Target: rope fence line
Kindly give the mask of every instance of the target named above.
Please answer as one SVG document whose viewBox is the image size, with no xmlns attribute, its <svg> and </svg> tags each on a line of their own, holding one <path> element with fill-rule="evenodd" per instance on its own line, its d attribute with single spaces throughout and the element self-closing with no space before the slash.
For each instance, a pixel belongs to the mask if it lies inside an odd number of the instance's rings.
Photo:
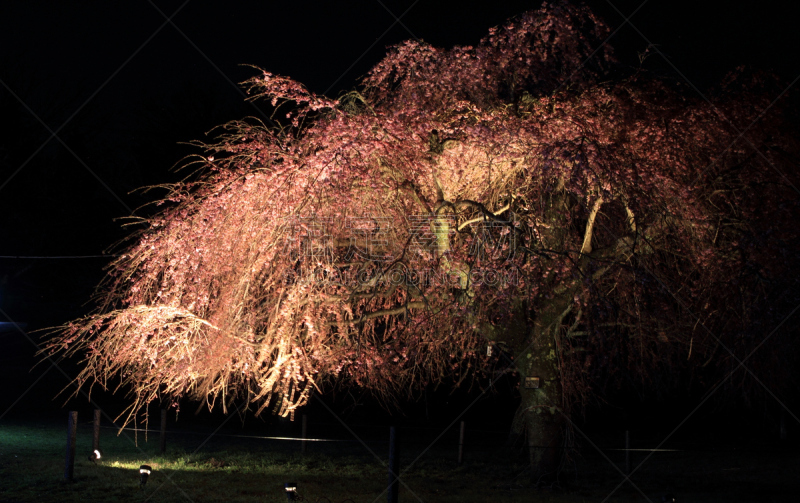
<svg viewBox="0 0 800 503">
<path fill-rule="evenodd" d="M 279 440 L 304 441 L 311 442 L 355 442 L 355 440 L 339 439 L 322 439 L 291 437 L 252 436 L 248 435 L 227 434 L 217 433 L 215 437 L 230 437 L 254 439 Z M 120 430 L 159 434 L 161 430 L 153 429 L 129 428 L 123 428 Z M 207 435 L 207 432 L 195 432 L 180 430 L 168 430 L 169 434 L 182 434 Z M 100 426 L 101 429 L 110 429 L 119 430 L 119 428 L 107 426 Z M 92 423 L 84 423 L 84 425 L 90 424 Z"/>
<path fill-rule="evenodd" d="M 604 450 L 611 451 L 615 451 L 638 452 L 688 452 L 687 450 L 677 449 L 660 449 L 656 448 L 652 449 L 638 448 L 608 448 Z"/>
<path fill-rule="evenodd" d="M 405 426 L 401 426 L 404 431 L 413 430 L 440 432 L 444 426 L 440 427 L 427 427 Z M 474 429 L 470 428 L 470 433 L 486 433 L 500 435 L 508 435 L 508 430 L 494 430 Z M 349 425 L 354 429 L 365 429 L 370 428 L 383 430 L 389 426 L 387 425 L 360 425 L 356 424 L 354 425 Z M 320 423 L 314 422 L 315 426 L 339 426 L 335 423 Z"/>
<path fill-rule="evenodd" d="M 508 434 L 508 431 L 504 430 L 494 430 L 474 429 L 470 428 L 470 433 L 486 433 L 495 434 L 499 436 L 504 436 Z M 404 431 L 412 430 L 429 431 L 434 431 L 439 432 L 442 428 L 429 427 L 401 426 Z M 355 429 L 365 429 L 370 428 L 383 430 L 389 426 L 387 425 L 362 425 L 357 424 L 349 426 Z M 339 426 L 336 423 L 320 422 L 314 422 L 314 426 Z M 135 431 L 146 431 L 150 432 L 154 431 L 158 432 L 160 430 L 150 430 L 130 428 L 125 428 L 126 430 Z M 88 421 L 82 424 L 92 424 Z M 169 430 L 172 431 L 178 432 L 178 430 Z M 189 434 L 194 432 L 185 432 Z M 252 437 L 255 438 L 262 438 L 260 437 Z"/>
<path fill-rule="evenodd" d="M 357 443 L 357 440 L 341 439 L 334 439 L 291 437 L 265 436 L 244 435 L 232 434 L 226 434 L 218 433 L 214 436 L 221 437 L 228 437 L 248 439 L 277 440 L 317 442 L 334 442 Z M 121 428 L 125 431 L 133 431 L 138 433 L 142 432 L 148 434 L 154 433 L 159 435 L 161 430 L 155 429 L 129 428 Z M 208 434 L 205 432 L 196 432 L 181 430 L 169 430 L 169 434 L 202 435 Z M 118 428 L 107 426 L 100 426 L 101 429 L 110 429 L 119 430 Z M 373 440 L 369 442 L 380 443 L 386 443 L 388 440 Z M 81 426 L 87 426 L 92 423 L 86 422 Z M 481 442 L 473 442 L 481 444 Z M 484 443 L 492 443 L 490 442 L 483 442 Z"/>
<path fill-rule="evenodd" d="M 261 436 L 217 433 L 215 436 L 249 439 L 272 440 L 318 442 L 334 442 L 355 443 L 355 440 L 341 439 L 313 438 L 270 436 Z M 636 452 L 690 452 L 690 450 L 684 449 L 642 448 L 606 448 L 605 451 Z M 124 428 L 121 430 L 148 433 L 160 433 L 160 430 L 154 429 L 132 428 Z M 205 435 L 207 432 L 194 432 L 182 430 L 169 430 L 169 434 Z M 103 429 L 112 429 L 117 430 L 117 428 L 108 426 L 99 426 Z M 93 423 L 90 422 L 83 422 L 84 427 Z M 386 440 L 381 440 L 373 442 L 386 442 Z M 502 432 L 493 432 L 497 434 Z"/>
</svg>

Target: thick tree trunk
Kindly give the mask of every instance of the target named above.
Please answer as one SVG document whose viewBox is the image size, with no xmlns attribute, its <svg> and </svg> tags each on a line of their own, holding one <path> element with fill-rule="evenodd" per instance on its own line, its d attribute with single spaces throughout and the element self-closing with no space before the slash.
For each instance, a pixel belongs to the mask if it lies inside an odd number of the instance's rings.
<svg viewBox="0 0 800 503">
<path fill-rule="evenodd" d="M 548 306 L 538 312 L 533 327 L 529 327 L 525 346 L 519 348 L 520 354 L 515 364 L 520 375 L 521 404 L 515 419 L 515 431 L 526 434 L 533 479 L 535 481 L 543 481 L 555 477 L 561 462 L 563 451 L 563 435 L 565 420 L 562 411 L 562 390 L 559 367 L 559 356 L 555 338 L 560 324 L 560 316 L 569 303 L 565 300 L 550 301 Z M 539 387 L 527 387 L 533 385 Z"/>
<path fill-rule="evenodd" d="M 522 401 L 518 413 L 527 437 L 532 474 L 534 479 L 548 478 L 556 474 L 562 456 L 563 418 L 561 411 L 561 386 L 558 371 L 557 358 L 553 338 L 537 342 L 517 363 L 520 372 Z M 526 378 L 538 378 L 538 388 L 526 388 Z"/>
<path fill-rule="evenodd" d="M 523 377 L 521 413 L 527 439 L 533 479 L 548 478 L 555 475 L 560 464 L 562 454 L 563 418 L 561 411 L 561 402 L 560 383 L 557 376 L 544 369 L 540 370 L 534 368 L 528 371 L 530 377 L 539 377 L 540 388 L 526 390 Z M 538 352 L 532 354 L 532 360 L 547 356 Z M 533 365 L 540 368 L 544 365 Z"/>
</svg>

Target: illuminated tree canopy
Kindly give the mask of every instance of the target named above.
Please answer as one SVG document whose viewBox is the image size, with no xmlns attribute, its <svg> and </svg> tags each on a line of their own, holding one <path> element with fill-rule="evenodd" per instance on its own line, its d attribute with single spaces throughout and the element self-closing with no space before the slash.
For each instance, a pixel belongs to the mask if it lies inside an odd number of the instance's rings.
<svg viewBox="0 0 800 503">
<path fill-rule="evenodd" d="M 111 266 L 94 314 L 63 327 L 48 349 L 86 357 L 78 382 L 107 386 L 119 375 L 134 397 L 131 414 L 153 401 L 189 397 L 227 408 L 235 401 L 290 416 L 316 391 L 339 381 L 392 397 L 454 376 L 459 382 L 506 354 L 520 378 L 539 377 L 539 389 L 521 388 L 522 402 L 516 423 L 527 431 L 536 464 L 551 467 L 565 417 L 587 400 L 600 378 L 612 381 L 621 374 L 645 380 L 674 366 L 706 363 L 723 340 L 734 349 L 766 296 L 758 278 L 783 276 L 794 263 L 774 256 L 796 243 L 794 169 L 789 156 L 795 146 L 782 135 L 778 105 L 761 117 L 770 104 L 757 79 L 747 82 L 733 74 L 709 103 L 643 71 L 612 78 L 616 62 L 604 41 L 610 30 L 586 8 L 555 2 L 492 29 L 478 45 L 444 50 L 416 41 L 393 46 L 353 92 L 334 99 L 313 94 L 294 80 L 263 72 L 246 83 L 253 98 L 268 100 L 275 109 L 276 124 L 247 119 L 225 125 L 221 136 L 192 161 L 198 174 L 170 188 L 161 213 L 143 220 L 130 245 Z"/>
</svg>

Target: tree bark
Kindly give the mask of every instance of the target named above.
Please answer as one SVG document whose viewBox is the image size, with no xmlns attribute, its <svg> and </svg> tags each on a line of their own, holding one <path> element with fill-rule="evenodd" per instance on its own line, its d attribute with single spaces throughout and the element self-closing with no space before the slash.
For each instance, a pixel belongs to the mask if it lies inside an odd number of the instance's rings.
<svg viewBox="0 0 800 503">
<path fill-rule="evenodd" d="M 527 331 L 529 335 L 525 339 L 525 345 L 517 350 L 516 368 L 520 376 L 521 403 L 515 418 L 514 427 L 515 432 L 526 435 L 533 481 L 540 482 L 554 478 L 558 471 L 564 451 L 563 441 L 564 417 L 562 410 L 562 390 L 558 350 L 556 339 L 560 325 L 561 315 L 569 304 L 566 295 L 548 302 L 547 306 L 537 312 L 533 324 Z M 526 387 L 526 378 L 538 378 L 538 387 L 534 388 Z"/>
<path fill-rule="evenodd" d="M 563 418 L 561 411 L 561 388 L 556 366 L 550 364 L 556 353 L 549 348 L 550 344 L 542 344 L 541 348 L 533 350 L 522 366 L 527 367 L 525 376 L 520 372 L 522 380 L 522 393 L 521 409 L 528 443 L 530 463 L 534 480 L 553 477 L 557 472 L 562 457 Z M 539 388 L 529 389 L 524 387 L 525 377 L 539 377 Z"/>
</svg>

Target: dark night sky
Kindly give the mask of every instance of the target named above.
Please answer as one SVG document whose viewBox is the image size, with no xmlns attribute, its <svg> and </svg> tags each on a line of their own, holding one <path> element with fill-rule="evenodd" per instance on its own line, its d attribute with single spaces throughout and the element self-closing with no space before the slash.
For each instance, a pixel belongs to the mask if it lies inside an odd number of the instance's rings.
<svg viewBox="0 0 800 503">
<path fill-rule="evenodd" d="M 0 215 L 0 256 L 65 256 L 98 254 L 125 235 L 117 220 L 155 196 L 130 192 L 138 187 L 176 180 L 178 175 L 168 169 L 190 151 L 176 142 L 202 139 L 205 132 L 226 121 L 257 113 L 233 84 L 256 74 L 246 63 L 303 82 L 314 92 L 335 96 L 353 86 L 383 55 L 387 46 L 415 36 L 439 47 L 477 43 L 488 28 L 528 9 L 537 8 L 541 2 L 512 0 L 491 2 L 382 0 L 295 2 L 263 2 L 143 1 L 131 2 L 6 0 L 0 3 Z M 641 7 L 610 41 L 622 63 L 637 64 L 637 53 L 653 43 L 690 82 L 704 91 L 740 63 L 774 71 L 789 84 L 800 72 L 796 22 L 800 17 L 800 1 L 730 1 L 594 0 L 587 3 L 615 30 L 626 17 Z M 34 328 L 63 322 L 79 313 L 102 274 L 103 259 L 0 259 L 0 321 L 25 321 Z M 0 333 L 7 356 L 15 349 L 27 355 L 34 351 L 29 342 Z M 673 72 L 673 67 L 656 54 L 645 65 L 654 70 Z M 35 113 L 64 143 L 50 137 Z M 177 11 L 170 25 L 165 19 Z"/>
</svg>

